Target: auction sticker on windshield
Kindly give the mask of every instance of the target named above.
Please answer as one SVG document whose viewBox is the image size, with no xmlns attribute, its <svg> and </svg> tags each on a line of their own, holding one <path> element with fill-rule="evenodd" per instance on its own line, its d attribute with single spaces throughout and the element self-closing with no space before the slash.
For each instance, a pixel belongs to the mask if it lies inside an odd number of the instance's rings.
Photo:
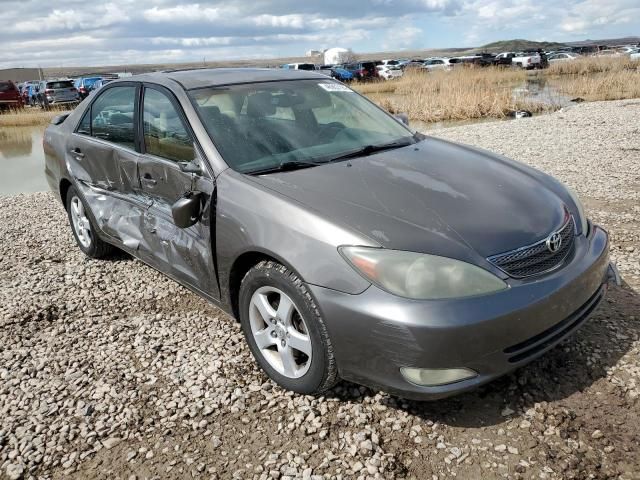
<svg viewBox="0 0 640 480">
<path fill-rule="evenodd" d="M 331 92 L 354 92 L 344 85 L 336 83 L 319 83 L 318 85 L 325 90 Z"/>
</svg>

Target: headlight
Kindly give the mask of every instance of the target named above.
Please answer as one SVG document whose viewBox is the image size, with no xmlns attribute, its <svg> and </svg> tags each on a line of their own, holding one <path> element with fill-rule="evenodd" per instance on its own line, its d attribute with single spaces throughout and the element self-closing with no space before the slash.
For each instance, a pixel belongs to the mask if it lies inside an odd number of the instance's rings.
<svg viewBox="0 0 640 480">
<path fill-rule="evenodd" d="M 508 288 L 505 282 L 484 269 L 461 261 L 443 257 L 418 253 L 367 247 L 347 246 L 339 248 L 340 253 L 360 274 L 384 290 L 399 296 L 415 299 L 441 299 L 465 297 L 492 293 Z"/>
<path fill-rule="evenodd" d="M 581 228 L 580 232 L 586 236 L 588 231 L 588 223 L 587 218 L 585 214 L 583 205 L 576 192 L 572 188 L 565 185 L 565 187 L 576 207 L 579 217 L 579 221 Z"/>
</svg>

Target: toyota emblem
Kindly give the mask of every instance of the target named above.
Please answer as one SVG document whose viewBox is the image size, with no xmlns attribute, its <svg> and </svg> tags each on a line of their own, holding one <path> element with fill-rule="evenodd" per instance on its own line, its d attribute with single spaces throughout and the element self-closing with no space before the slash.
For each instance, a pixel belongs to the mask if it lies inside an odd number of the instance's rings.
<svg viewBox="0 0 640 480">
<path fill-rule="evenodd" d="M 546 245 L 548 249 L 551 253 L 555 253 L 561 248 L 562 244 L 562 238 L 560 234 L 556 232 L 549 236 L 546 241 Z"/>
</svg>

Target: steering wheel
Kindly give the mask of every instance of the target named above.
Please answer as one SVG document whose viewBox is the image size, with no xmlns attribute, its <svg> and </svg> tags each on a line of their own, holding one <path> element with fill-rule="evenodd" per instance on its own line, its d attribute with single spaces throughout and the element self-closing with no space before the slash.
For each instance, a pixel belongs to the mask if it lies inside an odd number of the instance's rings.
<svg viewBox="0 0 640 480">
<path fill-rule="evenodd" d="M 343 123 L 339 122 L 332 122 L 321 126 L 315 140 L 319 140 L 322 143 L 327 143 L 335 138 L 340 131 L 341 131 L 347 128 Z"/>
</svg>

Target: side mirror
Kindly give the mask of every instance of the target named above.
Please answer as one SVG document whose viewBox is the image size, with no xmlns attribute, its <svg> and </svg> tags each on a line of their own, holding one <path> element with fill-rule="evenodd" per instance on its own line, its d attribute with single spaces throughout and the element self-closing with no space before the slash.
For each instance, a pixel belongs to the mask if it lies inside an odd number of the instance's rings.
<svg viewBox="0 0 640 480">
<path fill-rule="evenodd" d="M 393 115 L 395 119 L 401 123 L 402 123 L 407 126 L 409 126 L 409 121 L 408 114 L 406 113 L 400 113 Z"/>
<path fill-rule="evenodd" d="M 203 172 L 198 161 L 194 160 L 190 162 L 182 162 L 179 164 L 182 172 L 195 174 L 196 175 L 201 175 L 204 173 Z"/>
<path fill-rule="evenodd" d="M 174 224 L 180 228 L 187 228 L 195 224 L 199 219 L 201 211 L 201 192 L 188 192 L 174 203 L 171 208 Z"/>
</svg>

